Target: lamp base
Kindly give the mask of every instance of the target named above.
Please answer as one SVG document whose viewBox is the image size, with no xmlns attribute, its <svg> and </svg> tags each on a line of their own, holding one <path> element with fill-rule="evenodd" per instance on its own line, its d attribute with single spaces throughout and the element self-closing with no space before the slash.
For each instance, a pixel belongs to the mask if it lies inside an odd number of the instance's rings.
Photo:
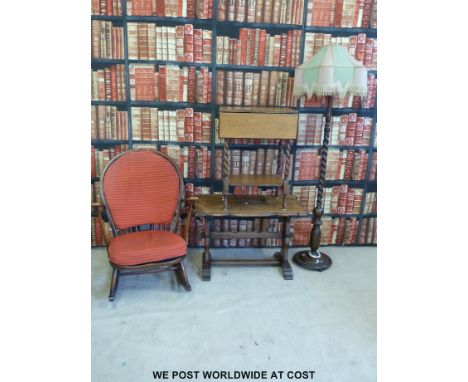
<svg viewBox="0 0 468 382">
<path fill-rule="evenodd" d="M 310 250 L 304 250 L 296 253 L 293 257 L 293 261 L 299 266 L 306 269 L 311 270 L 322 271 L 328 269 L 332 265 L 332 261 L 330 257 L 324 253 L 319 251 L 313 252 Z"/>
</svg>

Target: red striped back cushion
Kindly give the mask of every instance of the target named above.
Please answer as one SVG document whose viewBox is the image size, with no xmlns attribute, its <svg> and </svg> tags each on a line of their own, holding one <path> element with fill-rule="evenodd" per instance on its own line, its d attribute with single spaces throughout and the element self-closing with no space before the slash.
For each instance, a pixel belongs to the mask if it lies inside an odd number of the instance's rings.
<svg viewBox="0 0 468 382">
<path fill-rule="evenodd" d="M 115 225 L 119 229 L 145 224 L 170 224 L 176 210 L 180 189 L 180 180 L 177 171 L 169 160 L 153 151 L 145 150 L 127 151 L 110 165 L 104 175 L 101 186 L 109 209 Z"/>
</svg>

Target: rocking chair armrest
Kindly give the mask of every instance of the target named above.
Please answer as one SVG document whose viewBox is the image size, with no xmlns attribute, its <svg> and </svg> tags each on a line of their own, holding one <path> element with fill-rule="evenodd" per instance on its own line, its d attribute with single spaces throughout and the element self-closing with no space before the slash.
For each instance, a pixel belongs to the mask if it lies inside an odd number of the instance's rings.
<svg viewBox="0 0 468 382">
<path fill-rule="evenodd" d="M 91 208 L 96 208 L 97 212 L 97 217 L 100 225 L 106 247 L 108 245 L 110 240 L 109 235 L 109 233 L 106 227 L 103 217 L 104 209 L 105 207 L 103 203 L 97 202 L 91 203 Z"/>
<path fill-rule="evenodd" d="M 183 212 L 182 214 L 181 212 L 181 217 L 185 219 L 185 222 L 183 232 L 183 237 L 187 244 L 188 243 L 189 235 L 190 224 L 192 216 L 193 206 L 193 201 L 199 199 L 196 197 L 191 197 L 186 199 L 186 201 L 189 207 L 187 213 Z"/>
</svg>

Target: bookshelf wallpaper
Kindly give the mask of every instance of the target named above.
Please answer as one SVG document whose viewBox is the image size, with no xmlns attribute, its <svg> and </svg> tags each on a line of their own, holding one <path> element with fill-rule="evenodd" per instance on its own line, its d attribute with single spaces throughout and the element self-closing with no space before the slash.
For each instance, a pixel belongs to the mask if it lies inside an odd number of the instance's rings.
<svg viewBox="0 0 468 382">
<path fill-rule="evenodd" d="M 376 245 L 377 212 L 377 150 L 376 141 L 377 119 L 376 101 L 377 85 L 377 0 L 91 0 L 91 35 L 91 194 L 92 202 L 99 202 L 100 173 L 112 157 L 130 148 L 151 147 L 165 152 L 178 163 L 184 178 L 186 196 L 222 192 L 221 163 L 222 141 L 217 137 L 218 105 L 279 106 L 296 108 L 300 114 L 297 140 L 292 147 L 293 159 L 292 192 L 310 212 L 314 207 L 320 159 L 320 149 L 325 117 L 325 99 L 317 97 L 307 100 L 292 96 L 294 69 L 325 45 L 333 43 L 345 46 L 350 54 L 369 68 L 367 97 L 335 98 L 324 197 L 325 216 L 322 227 L 322 245 Z M 232 173 L 274 173 L 282 170 L 276 140 L 239 140 L 230 141 Z M 276 219 L 213 219 L 214 228 L 220 231 L 279 230 L 281 223 Z M 293 220 L 293 246 L 307 246 L 312 225 L 311 218 Z M 214 240 L 212 246 L 279 246 L 279 239 L 245 240 Z M 191 219 L 189 246 L 202 246 L 205 219 Z M 104 245 L 102 229 L 92 208 L 91 221 L 91 240 L 93 245 Z M 238 194 L 274 194 L 275 190 L 267 187 L 232 187 L 232 192 Z"/>
</svg>

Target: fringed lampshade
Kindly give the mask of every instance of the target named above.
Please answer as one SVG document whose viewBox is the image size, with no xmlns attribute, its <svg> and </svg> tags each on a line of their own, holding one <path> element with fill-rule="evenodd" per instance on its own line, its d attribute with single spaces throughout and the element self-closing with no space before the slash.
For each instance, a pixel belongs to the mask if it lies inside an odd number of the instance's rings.
<svg viewBox="0 0 468 382">
<path fill-rule="evenodd" d="M 322 271 L 330 267 L 332 263 L 331 258 L 323 252 L 319 251 L 323 210 L 322 206 L 323 192 L 327 163 L 327 158 L 331 121 L 333 96 L 337 95 L 341 98 L 347 95 L 363 96 L 367 95 L 367 70 L 364 66 L 349 55 L 345 48 L 339 45 L 323 46 L 311 59 L 296 68 L 293 93 L 296 97 L 305 95 L 308 99 L 314 95 L 327 97 L 327 105 L 326 120 L 321 151 L 320 176 L 317 188 L 317 197 L 314 210 L 314 217 L 310 240 L 310 250 L 298 251 L 293 258 L 298 265 L 306 269 Z"/>
<path fill-rule="evenodd" d="M 347 94 L 351 95 L 364 96 L 367 94 L 367 69 L 347 52 L 345 48 L 339 45 L 323 46 L 311 59 L 296 68 L 295 73 L 294 88 L 293 92 L 295 96 L 300 96 L 305 95 L 308 99 L 314 94 L 318 96 L 337 95 L 342 98 Z"/>
</svg>

